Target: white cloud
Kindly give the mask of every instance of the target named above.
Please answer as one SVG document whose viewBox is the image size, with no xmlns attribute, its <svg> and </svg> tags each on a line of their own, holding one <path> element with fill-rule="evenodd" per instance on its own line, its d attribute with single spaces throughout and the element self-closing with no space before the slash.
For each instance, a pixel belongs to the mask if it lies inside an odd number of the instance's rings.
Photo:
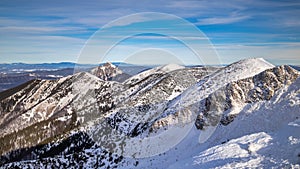
<svg viewBox="0 0 300 169">
<path fill-rule="evenodd" d="M 103 26 L 105 27 L 102 28 L 108 28 L 118 26 L 125 26 L 130 25 L 134 23 L 144 22 L 146 21 L 150 21 L 154 18 L 144 16 L 139 14 L 140 15 L 136 15 L 135 14 L 128 16 L 119 18 Z"/>
<path fill-rule="evenodd" d="M 215 17 L 200 19 L 199 18 L 197 23 L 194 24 L 199 25 L 206 25 L 223 24 L 229 24 L 239 22 L 250 18 L 250 16 L 230 16 L 226 17 Z"/>
<path fill-rule="evenodd" d="M 0 31 L 3 33 L 4 32 L 14 32 L 12 33 L 21 32 L 28 32 L 32 33 L 45 32 L 50 32 L 67 31 L 71 31 L 80 29 L 77 27 L 42 27 L 26 26 L 6 26 L 4 27 L 0 27 Z"/>
</svg>

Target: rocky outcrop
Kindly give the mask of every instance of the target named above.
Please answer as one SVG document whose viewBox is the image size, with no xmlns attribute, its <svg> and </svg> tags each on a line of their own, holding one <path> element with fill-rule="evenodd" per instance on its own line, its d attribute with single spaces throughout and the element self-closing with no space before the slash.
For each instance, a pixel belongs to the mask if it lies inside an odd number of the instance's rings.
<svg viewBox="0 0 300 169">
<path fill-rule="evenodd" d="M 215 92 L 205 99 L 200 103 L 200 113 L 197 118 L 195 124 L 198 129 L 204 129 L 205 126 L 211 125 L 216 126 L 220 119 L 221 125 L 227 125 L 233 121 L 239 111 L 244 105 L 266 100 L 270 100 L 275 93 L 277 91 L 281 88 L 289 85 L 293 82 L 300 76 L 299 72 L 295 70 L 289 66 L 284 65 L 269 69 L 258 74 L 253 77 L 248 78 L 236 81 L 228 84 L 224 87 Z"/>
</svg>

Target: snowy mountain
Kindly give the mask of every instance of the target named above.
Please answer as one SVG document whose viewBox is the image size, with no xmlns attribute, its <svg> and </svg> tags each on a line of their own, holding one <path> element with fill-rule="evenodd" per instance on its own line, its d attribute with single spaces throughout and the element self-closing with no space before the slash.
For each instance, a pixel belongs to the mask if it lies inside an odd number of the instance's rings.
<svg viewBox="0 0 300 169">
<path fill-rule="evenodd" d="M 41 168 L 61 167 L 108 168 L 256 168 L 298 168 L 300 161 L 300 121 L 300 75 L 298 71 L 286 65 L 276 67 L 262 59 L 258 58 L 243 60 L 224 67 L 217 68 L 209 67 L 191 67 L 187 68 L 177 65 L 167 65 L 147 70 L 131 77 L 122 83 L 114 81 L 108 81 L 121 74 L 121 70 L 109 63 L 94 69 L 89 73 L 79 73 L 56 80 L 33 80 L 0 97 L 0 168 L 18 167 Z"/>
</svg>

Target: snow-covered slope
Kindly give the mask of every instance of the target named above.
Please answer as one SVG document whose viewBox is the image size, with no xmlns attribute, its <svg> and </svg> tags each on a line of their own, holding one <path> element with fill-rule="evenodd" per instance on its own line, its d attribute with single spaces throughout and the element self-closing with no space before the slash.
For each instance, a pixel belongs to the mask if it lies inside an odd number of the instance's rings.
<svg viewBox="0 0 300 169">
<path fill-rule="evenodd" d="M 184 116 L 187 112 L 191 114 L 191 119 L 195 119 L 195 117 L 199 112 L 199 106 L 201 110 L 208 105 L 204 105 L 207 104 L 204 99 L 210 96 L 214 92 L 232 82 L 245 78 L 252 77 L 266 70 L 274 67 L 273 65 L 260 58 L 256 59 L 248 59 L 239 61 L 227 66 L 220 69 L 206 76 L 194 85 L 190 87 L 172 100 L 168 102 L 168 106 L 160 118 L 164 118 L 170 114 L 180 114 Z M 225 96 L 219 97 L 221 96 L 213 96 L 213 100 L 220 102 L 224 102 Z M 156 124 L 157 127 L 161 125 Z M 219 108 L 218 106 L 214 108 Z M 159 122 L 162 123 L 162 121 Z"/>
<path fill-rule="evenodd" d="M 182 93 L 178 98 L 175 98 L 173 102 L 170 104 L 172 109 L 177 109 L 181 107 L 186 107 L 205 98 L 210 94 L 229 83 L 241 79 L 251 77 L 267 69 L 274 67 L 273 65 L 267 62 L 261 58 L 256 58 L 254 59 L 248 59 L 239 61 L 225 67 L 206 77 L 195 85 L 191 87 L 187 90 Z"/>
</svg>

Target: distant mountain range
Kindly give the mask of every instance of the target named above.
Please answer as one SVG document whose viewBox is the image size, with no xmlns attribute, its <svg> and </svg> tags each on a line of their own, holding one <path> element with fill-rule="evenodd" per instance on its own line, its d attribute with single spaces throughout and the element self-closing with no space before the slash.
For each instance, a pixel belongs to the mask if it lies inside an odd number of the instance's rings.
<svg viewBox="0 0 300 169">
<path fill-rule="evenodd" d="M 15 71 L 20 70 L 24 70 L 22 69 L 28 70 L 33 69 L 38 70 L 57 69 L 72 68 L 76 67 L 81 68 L 90 68 L 98 66 L 101 66 L 106 63 L 92 64 L 79 64 L 72 62 L 61 62 L 59 63 L 42 63 L 36 64 L 18 63 L 6 63 L 0 64 L 0 71 L 11 71 L 15 69 Z M 112 64 L 118 66 L 116 67 L 123 66 L 138 66 L 136 65 L 130 64 L 122 62 L 112 62 Z M 149 66 L 147 67 L 151 67 L 153 66 Z"/>
<path fill-rule="evenodd" d="M 37 79 L 44 79 L 48 80 L 55 79 L 68 76 L 74 74 L 78 72 L 88 72 L 92 69 L 99 66 L 102 66 L 106 63 L 102 63 L 98 65 L 94 64 L 78 64 L 71 62 L 61 62 L 59 63 L 50 63 L 32 64 L 20 63 L 0 64 L 0 92 L 17 86 L 30 80 Z M 110 64 L 117 66 L 124 73 L 118 76 L 113 80 L 119 81 L 123 81 L 131 76 L 141 72 L 148 69 L 155 67 L 155 65 L 144 65 L 146 66 L 139 65 L 135 65 L 127 63 L 121 62 L 114 62 Z M 300 66 L 290 66 L 299 71 L 300 71 Z M 202 65 L 200 65 L 185 66 L 188 67 L 198 67 Z M 225 65 L 220 65 L 223 66 Z"/>
<path fill-rule="evenodd" d="M 0 168 L 133 168 L 286 168 L 298 168 L 300 161 L 300 108 L 300 72 L 288 65 L 275 66 L 260 58 L 242 60 L 223 67 L 208 67 L 196 66 L 188 67 L 172 64 L 157 67 L 131 66 L 123 65 L 118 67 L 111 62 L 87 69 L 83 71 L 49 80 L 37 78 L 11 89 L 0 93 Z M 62 70 L 70 70 L 65 66 Z"/>
<path fill-rule="evenodd" d="M 70 62 L 62 62 L 60 63 L 54 63 L 32 64 L 17 63 L 7 64 L 0 64 L 0 92 L 17 86 L 27 82 L 31 80 L 38 79 L 52 80 L 67 76 L 72 75 L 78 72 L 89 72 L 93 69 L 105 65 L 105 62 L 99 65 L 85 64 L 78 64 Z M 118 76 L 115 80 L 120 81 L 124 80 L 130 76 L 134 75 L 144 70 L 152 68 L 151 67 L 139 66 L 125 63 L 117 62 L 112 64 L 115 65 L 119 68 L 124 72 L 123 74 Z"/>
</svg>

